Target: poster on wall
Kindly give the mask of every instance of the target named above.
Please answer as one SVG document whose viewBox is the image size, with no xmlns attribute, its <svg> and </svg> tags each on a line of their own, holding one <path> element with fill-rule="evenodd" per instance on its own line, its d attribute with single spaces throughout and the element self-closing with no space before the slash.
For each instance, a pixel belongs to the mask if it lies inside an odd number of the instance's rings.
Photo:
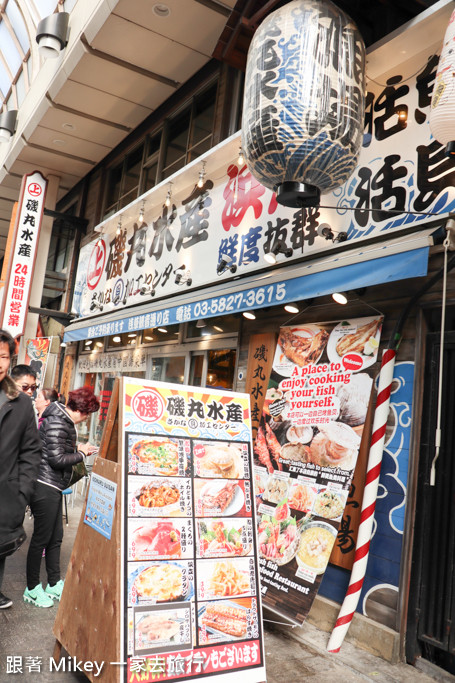
<svg viewBox="0 0 455 683">
<path fill-rule="evenodd" d="M 337 537 L 355 468 L 373 384 L 372 374 L 377 358 L 383 318 L 378 316 L 343 320 L 334 323 L 304 324 L 281 328 L 275 353 L 261 421 L 254 447 L 254 468 L 259 556 L 263 604 L 299 625 L 305 620 L 317 592 Z"/>
<path fill-rule="evenodd" d="M 206 677 L 225 682 L 260 683 L 266 680 L 262 626 L 252 473 L 251 418 L 249 395 L 128 378 L 123 383 L 122 410 L 122 442 L 124 453 L 122 532 L 122 648 L 126 661 L 125 682 L 138 672 L 141 681 L 201 680 Z"/>
<path fill-rule="evenodd" d="M 36 383 L 38 390 L 43 384 L 48 361 L 51 338 L 39 337 L 41 338 L 27 339 L 26 343 L 25 364 L 30 365 L 36 374 Z"/>
</svg>

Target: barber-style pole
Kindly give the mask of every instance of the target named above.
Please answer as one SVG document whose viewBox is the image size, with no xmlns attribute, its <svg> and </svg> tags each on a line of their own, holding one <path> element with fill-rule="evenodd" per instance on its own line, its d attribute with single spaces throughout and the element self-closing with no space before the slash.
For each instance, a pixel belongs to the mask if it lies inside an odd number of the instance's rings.
<svg viewBox="0 0 455 683">
<path fill-rule="evenodd" d="M 328 651 L 335 653 L 339 651 L 352 620 L 359 601 L 365 575 L 372 532 L 383 452 L 396 354 L 396 350 L 386 349 L 383 354 L 378 386 L 378 393 L 373 424 L 373 430 L 368 460 L 365 486 L 357 541 L 354 562 L 348 589 L 327 647 Z"/>
</svg>

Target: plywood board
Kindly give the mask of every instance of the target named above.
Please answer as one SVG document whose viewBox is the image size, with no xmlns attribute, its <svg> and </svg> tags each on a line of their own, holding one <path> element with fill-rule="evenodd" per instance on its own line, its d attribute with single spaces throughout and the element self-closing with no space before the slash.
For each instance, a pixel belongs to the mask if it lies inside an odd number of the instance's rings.
<svg viewBox="0 0 455 683">
<path fill-rule="evenodd" d="M 84 507 L 65 579 L 65 586 L 54 625 L 53 633 L 69 655 L 86 662 L 105 662 L 102 672 L 96 679 L 93 673 L 87 672 L 88 680 L 103 683 L 116 683 L 119 679 L 119 668 L 108 663 L 118 661 L 120 641 L 119 625 L 120 589 L 120 519 L 121 465 L 101 458 L 97 458 L 93 468 L 94 472 L 116 483 L 117 489 L 112 535 L 110 541 L 95 530 L 83 523 Z"/>
</svg>

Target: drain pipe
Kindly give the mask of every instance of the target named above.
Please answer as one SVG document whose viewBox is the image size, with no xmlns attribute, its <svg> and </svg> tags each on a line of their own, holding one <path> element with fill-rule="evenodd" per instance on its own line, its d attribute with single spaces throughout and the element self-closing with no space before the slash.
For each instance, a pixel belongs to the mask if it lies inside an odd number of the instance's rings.
<svg viewBox="0 0 455 683">
<path fill-rule="evenodd" d="M 395 361 L 405 323 L 416 302 L 442 277 L 444 278 L 443 304 L 441 334 L 442 338 L 445 315 L 445 288 L 447 272 L 455 267 L 455 255 L 447 262 L 447 250 L 455 250 L 455 220 L 449 219 L 445 226 L 447 235 L 444 244 L 444 265 L 408 302 L 397 321 L 389 342 L 388 347 L 384 350 L 378 382 L 378 392 L 375 410 L 359 527 L 353 566 L 347 591 L 327 647 L 328 652 L 338 653 L 340 649 L 353 617 L 359 601 L 365 575 L 373 527 L 376 502 L 384 445 Z M 437 444 L 440 437 L 440 429 L 437 433 Z M 433 462 L 435 464 L 438 454 L 438 449 Z"/>
</svg>

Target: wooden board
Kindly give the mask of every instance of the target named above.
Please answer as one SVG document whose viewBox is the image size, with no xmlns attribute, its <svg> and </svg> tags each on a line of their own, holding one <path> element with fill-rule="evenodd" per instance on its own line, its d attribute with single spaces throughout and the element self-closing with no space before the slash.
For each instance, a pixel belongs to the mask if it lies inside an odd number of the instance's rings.
<svg viewBox="0 0 455 683">
<path fill-rule="evenodd" d="M 86 672 L 89 681 L 104 683 L 119 683 L 120 668 L 109 663 L 119 661 L 120 645 L 120 547 L 121 531 L 120 527 L 122 468 L 118 453 L 118 411 L 119 381 L 116 380 L 101 443 L 99 456 L 95 460 L 93 472 L 117 484 L 117 489 L 111 538 L 107 539 L 84 523 L 85 505 L 83 509 L 65 579 L 65 585 L 53 629 L 57 642 L 53 658 L 58 659 L 62 645 L 69 655 L 85 662 L 105 662 L 101 674 L 95 678 L 95 672 Z"/>
<path fill-rule="evenodd" d="M 256 439 L 259 424 L 262 414 L 263 406 L 272 367 L 276 344 L 276 333 L 265 333 L 252 335 L 249 342 L 247 374 L 246 383 L 246 392 L 250 394 L 251 410 L 251 419 L 253 440 Z"/>
</svg>

